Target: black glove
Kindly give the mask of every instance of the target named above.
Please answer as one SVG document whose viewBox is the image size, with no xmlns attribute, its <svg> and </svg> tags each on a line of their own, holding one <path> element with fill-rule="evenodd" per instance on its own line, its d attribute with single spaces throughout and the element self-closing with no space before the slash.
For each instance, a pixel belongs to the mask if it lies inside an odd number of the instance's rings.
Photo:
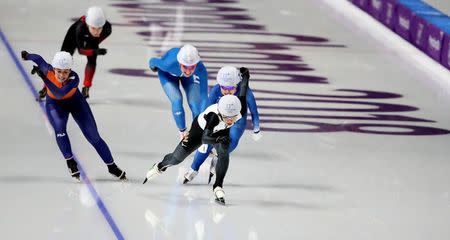
<svg viewBox="0 0 450 240">
<path fill-rule="evenodd" d="M 249 79 L 250 77 L 249 71 L 248 68 L 242 67 L 240 68 L 240 72 L 242 79 Z"/>
<path fill-rule="evenodd" d="M 32 75 L 37 73 L 37 75 L 43 79 L 47 78 L 46 77 L 42 71 L 40 70 L 38 66 L 34 65 L 33 66 L 33 67 L 31 71 L 31 73 Z"/>
<path fill-rule="evenodd" d="M 226 144 L 227 146 L 230 142 L 230 137 L 228 136 L 220 136 L 216 138 L 216 142 L 219 143 Z"/>
<path fill-rule="evenodd" d="M 103 48 L 97 48 L 99 49 L 94 49 L 94 54 L 97 55 L 105 55 L 107 53 L 107 49 Z"/>
<path fill-rule="evenodd" d="M 24 60 L 28 60 L 28 54 L 30 54 L 26 51 L 21 51 L 21 58 Z"/>
<path fill-rule="evenodd" d="M 151 66 L 150 68 L 153 72 L 157 72 L 158 68 L 154 67 L 152 68 Z"/>
</svg>

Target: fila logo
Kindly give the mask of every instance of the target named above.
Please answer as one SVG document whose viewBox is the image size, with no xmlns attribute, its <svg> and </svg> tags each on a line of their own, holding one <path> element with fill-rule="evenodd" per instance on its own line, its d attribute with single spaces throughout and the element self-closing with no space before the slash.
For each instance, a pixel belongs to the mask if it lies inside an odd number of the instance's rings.
<svg viewBox="0 0 450 240">
<path fill-rule="evenodd" d="M 58 132 L 57 137 L 63 137 L 67 135 L 64 133 L 59 133 Z"/>
<path fill-rule="evenodd" d="M 200 77 L 194 74 L 193 76 L 194 80 L 194 83 L 200 84 Z"/>
</svg>

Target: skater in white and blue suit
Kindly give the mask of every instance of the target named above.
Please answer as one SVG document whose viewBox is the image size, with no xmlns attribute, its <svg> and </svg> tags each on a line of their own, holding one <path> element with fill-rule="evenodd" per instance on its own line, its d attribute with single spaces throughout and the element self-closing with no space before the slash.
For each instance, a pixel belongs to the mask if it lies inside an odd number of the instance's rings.
<svg viewBox="0 0 450 240">
<path fill-rule="evenodd" d="M 192 113 L 192 118 L 198 116 L 206 107 L 208 88 L 208 78 L 206 68 L 200 58 L 197 50 L 194 46 L 187 44 L 180 48 L 173 48 L 168 51 L 160 58 L 151 58 L 149 61 L 149 66 L 152 71 L 158 72 L 158 76 L 162 87 L 170 101 L 172 108 L 172 112 L 176 125 L 179 130 L 181 140 L 187 134 L 185 118 L 185 112 L 183 108 L 183 97 L 179 85 L 181 84 L 186 94 L 187 101 Z"/>
<path fill-rule="evenodd" d="M 208 101 L 208 106 L 218 103 L 221 98 L 226 95 L 234 95 L 239 96 L 239 88 L 241 79 L 240 74 L 238 69 L 232 66 L 224 66 L 219 71 L 217 75 L 217 84 L 210 90 Z M 210 143 L 208 146 L 204 145 L 196 151 L 194 159 L 190 169 L 184 176 L 184 184 L 192 180 L 197 174 L 200 167 L 210 154 L 212 151 L 213 147 Z M 253 131 L 252 137 L 257 142 L 262 136 L 259 125 L 259 116 L 254 95 L 251 89 L 248 87 L 246 94 L 246 100 L 248 108 L 252 117 Z M 235 123 L 230 129 L 230 142 L 228 150 L 230 153 L 235 150 L 246 128 L 247 122 L 247 111 L 245 110 L 242 118 Z M 211 178 L 214 174 L 215 166 L 218 157 L 214 156 L 211 162 L 210 173 L 208 184 L 211 180 Z"/>
</svg>

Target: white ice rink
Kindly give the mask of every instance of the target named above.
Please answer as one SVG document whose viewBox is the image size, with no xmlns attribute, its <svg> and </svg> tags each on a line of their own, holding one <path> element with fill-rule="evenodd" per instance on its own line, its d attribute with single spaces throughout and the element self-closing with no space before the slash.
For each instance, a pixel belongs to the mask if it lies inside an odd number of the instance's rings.
<svg viewBox="0 0 450 240">
<path fill-rule="evenodd" d="M 0 0 L 0 28 L 2 39 L 0 46 L 0 98 L 0 239 L 214 239 L 237 239 L 260 240 L 267 239 L 362 240 L 450 240 L 450 72 L 433 61 L 345 0 L 245 0 L 237 0 L 155 1 L 122 0 L 112 1 L 31 1 Z M 182 186 L 180 178 L 192 163 L 192 156 L 146 185 L 141 184 L 147 170 L 178 144 L 178 133 L 171 114 L 170 105 L 155 74 L 148 70 L 148 59 L 184 42 L 197 46 L 209 72 L 209 84 L 214 85 L 216 71 L 223 65 L 247 66 L 253 74 L 249 85 L 254 91 L 259 108 L 263 138 L 258 143 L 252 140 L 250 130 L 245 132 L 238 147 L 231 155 L 230 166 L 224 183 L 227 205 L 221 206 L 213 202 L 212 185 L 207 185 L 209 162 L 205 163 L 196 179 L 190 184 Z M 20 50 L 41 54 L 47 61 L 58 51 L 69 25 L 91 5 L 101 5 L 113 27 L 112 35 L 101 45 L 108 49 L 108 54 L 99 58 L 89 101 L 101 134 L 109 146 L 117 163 L 127 172 L 129 182 L 118 182 L 107 171 L 106 167 L 70 117 L 68 130 L 74 151 L 86 175 L 82 183 L 76 183 L 69 175 L 63 158 L 56 144 L 51 127 L 33 95 L 41 86 L 41 80 L 30 74 L 32 63 L 20 61 Z M 75 53 L 75 71 L 83 77 L 86 58 Z M 445 12 L 450 8 L 449 1 L 428 1 Z M 369 24 L 370 30 L 362 29 Z"/>
</svg>

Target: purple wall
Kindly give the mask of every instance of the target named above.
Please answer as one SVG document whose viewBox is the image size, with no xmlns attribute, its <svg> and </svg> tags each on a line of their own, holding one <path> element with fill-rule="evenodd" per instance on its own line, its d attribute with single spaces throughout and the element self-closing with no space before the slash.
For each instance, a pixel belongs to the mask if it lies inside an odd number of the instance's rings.
<svg viewBox="0 0 450 240">
<path fill-rule="evenodd" d="M 446 33 L 444 36 L 444 40 L 443 42 L 441 60 L 441 64 L 445 66 L 449 69 L 450 69 L 450 33 Z"/>
<path fill-rule="evenodd" d="M 395 32 L 404 39 L 408 41 L 433 59 L 449 69 L 450 69 L 449 56 L 449 49 L 450 19 L 449 17 L 420 0 L 353 0 L 352 3 L 356 5 Z M 438 21 L 434 18 L 441 18 Z"/>
</svg>

